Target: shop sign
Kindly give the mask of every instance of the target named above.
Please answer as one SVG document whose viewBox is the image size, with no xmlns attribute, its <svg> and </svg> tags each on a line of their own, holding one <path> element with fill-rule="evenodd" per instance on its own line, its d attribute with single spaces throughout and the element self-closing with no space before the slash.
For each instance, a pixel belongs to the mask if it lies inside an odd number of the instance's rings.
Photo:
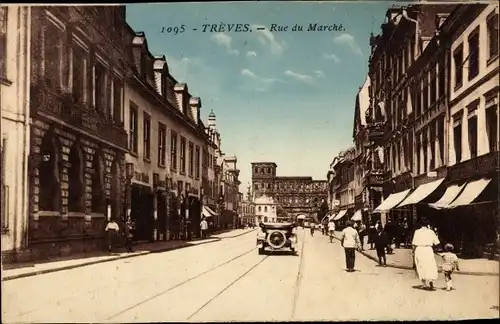
<svg viewBox="0 0 500 324">
<path fill-rule="evenodd" d="M 480 176 L 491 173 L 496 171 L 497 163 L 497 159 L 496 152 L 491 152 L 491 153 L 477 157 L 473 159 L 466 161 L 450 167 L 449 172 L 449 177 L 450 181 L 454 181 L 468 179 Z"/>
</svg>

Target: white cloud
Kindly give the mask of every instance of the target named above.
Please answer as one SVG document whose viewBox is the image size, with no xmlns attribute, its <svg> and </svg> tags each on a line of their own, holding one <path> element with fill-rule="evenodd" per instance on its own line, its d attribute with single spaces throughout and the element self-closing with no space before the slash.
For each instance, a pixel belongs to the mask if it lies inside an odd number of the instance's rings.
<svg viewBox="0 0 500 324">
<path fill-rule="evenodd" d="M 199 71 L 199 69 L 203 67 L 202 61 L 197 58 L 192 58 L 184 57 L 180 59 L 176 59 L 170 56 L 166 56 L 167 63 L 171 74 L 179 83 L 188 82 L 188 76 L 193 73 Z"/>
<path fill-rule="evenodd" d="M 216 33 L 210 38 L 218 44 L 223 47 L 227 50 L 229 54 L 235 55 L 239 55 L 239 51 L 238 50 L 233 48 L 232 45 L 232 37 L 224 33 Z"/>
<path fill-rule="evenodd" d="M 286 42 L 282 41 L 278 41 L 274 36 L 274 34 L 267 29 L 264 29 L 258 30 L 258 28 L 265 28 L 265 26 L 259 25 L 252 25 L 252 30 L 256 30 L 258 38 L 261 43 L 267 46 L 269 46 L 271 53 L 278 55 L 282 54 L 285 49 L 287 45 Z"/>
<path fill-rule="evenodd" d="M 241 72 L 242 75 L 247 76 L 252 78 L 256 78 L 257 77 L 256 74 L 251 71 L 247 69 L 243 69 Z"/>
<path fill-rule="evenodd" d="M 309 83 L 313 82 L 313 78 L 311 76 L 294 72 L 290 70 L 288 70 L 283 73 L 287 76 L 292 78 L 298 81 L 304 82 L 305 83 Z"/>
<path fill-rule="evenodd" d="M 258 54 L 254 51 L 248 51 L 246 54 L 247 57 L 256 57 L 257 55 Z"/>
<path fill-rule="evenodd" d="M 323 58 L 330 60 L 332 60 L 336 63 L 340 63 L 340 59 L 334 54 L 330 54 L 324 53 L 323 56 Z"/>
<path fill-rule="evenodd" d="M 257 91 L 262 92 L 268 91 L 271 85 L 277 83 L 284 83 L 286 82 L 282 80 L 277 78 L 270 78 L 258 76 L 258 75 L 248 69 L 243 69 L 240 73 L 244 76 L 252 80 L 252 82 L 251 86 L 246 86 L 242 88 L 247 90 L 249 89 Z"/>
<path fill-rule="evenodd" d="M 354 38 L 355 37 L 349 34 L 345 33 L 335 37 L 333 40 L 334 43 L 340 45 L 344 45 L 348 47 L 352 50 L 354 54 L 361 55 L 363 54 L 361 49 Z"/>
<path fill-rule="evenodd" d="M 325 75 L 322 71 L 318 70 L 314 71 L 314 73 L 315 74 L 317 78 L 324 78 L 325 76 Z"/>
</svg>

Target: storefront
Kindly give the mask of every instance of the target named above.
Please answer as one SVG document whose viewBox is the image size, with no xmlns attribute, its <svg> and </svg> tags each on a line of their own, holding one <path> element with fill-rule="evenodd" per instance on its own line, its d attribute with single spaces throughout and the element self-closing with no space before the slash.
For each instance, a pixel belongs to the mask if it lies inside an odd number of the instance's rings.
<svg viewBox="0 0 500 324">
<path fill-rule="evenodd" d="M 498 175 L 498 154 L 494 152 L 449 167 L 445 193 L 439 200 L 429 206 L 436 210 L 438 217 L 434 218 L 442 242 L 450 242 L 454 245 L 456 250 L 463 258 L 470 257 L 482 257 L 488 244 L 495 242 L 498 232 Z"/>
<path fill-rule="evenodd" d="M 153 206 L 154 201 L 153 192 L 149 186 L 144 185 L 137 183 L 132 183 L 131 188 L 131 218 L 135 224 L 134 240 L 139 241 L 153 241 L 154 225 L 155 224 L 154 217 L 154 210 Z"/>
</svg>

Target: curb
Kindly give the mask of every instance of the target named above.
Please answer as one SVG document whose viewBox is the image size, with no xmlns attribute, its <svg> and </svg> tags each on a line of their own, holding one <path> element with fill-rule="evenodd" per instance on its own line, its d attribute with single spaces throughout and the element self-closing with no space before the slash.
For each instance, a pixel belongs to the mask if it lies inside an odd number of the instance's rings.
<svg viewBox="0 0 500 324">
<path fill-rule="evenodd" d="M 167 247 L 160 249 L 152 251 L 145 251 L 134 254 L 130 254 L 117 256 L 106 259 L 91 261 L 83 263 L 72 265 L 65 266 L 58 268 L 47 269 L 41 270 L 34 272 L 8 276 L 2 277 L 1 282 L 6 281 L 28 277 L 44 274 L 72 269 L 91 265 L 125 259 L 157 253 L 167 252 L 169 251 L 192 247 L 210 243 L 217 242 L 223 240 L 220 238 L 214 238 L 201 243 L 189 245 L 181 246 Z"/>
<path fill-rule="evenodd" d="M 178 246 L 167 247 L 156 250 L 150 251 L 145 251 L 139 252 L 135 254 L 129 254 L 112 257 L 106 259 L 91 261 L 84 263 L 77 264 L 65 266 L 58 268 L 46 269 L 33 272 L 14 275 L 2 277 L 1 281 L 6 281 L 28 277 L 44 274 L 60 271 L 68 270 L 80 267 L 88 266 L 96 264 L 114 261 L 122 259 L 126 259 L 134 257 L 142 256 L 150 254 L 166 252 L 174 250 L 198 246 L 200 245 L 217 242 L 225 239 L 229 239 L 234 238 L 251 233 L 253 230 L 249 231 L 232 236 L 221 238 L 216 237 L 207 239 L 207 241 L 200 243 L 190 245 Z"/>
<path fill-rule="evenodd" d="M 457 271 L 459 272 L 454 272 L 454 275 L 462 275 L 483 276 L 498 276 L 499 274 L 500 273 L 490 272 L 483 272 L 461 271 Z M 388 262 L 387 267 L 406 270 L 410 270 L 414 271 L 415 269 L 414 268 L 410 266 L 399 265 L 389 264 Z M 363 251 L 355 251 L 370 259 L 378 263 L 379 259 Z M 442 268 L 438 268 L 438 273 L 442 273 Z M 335 236 L 335 238 L 339 241 L 341 240 Z"/>
</svg>

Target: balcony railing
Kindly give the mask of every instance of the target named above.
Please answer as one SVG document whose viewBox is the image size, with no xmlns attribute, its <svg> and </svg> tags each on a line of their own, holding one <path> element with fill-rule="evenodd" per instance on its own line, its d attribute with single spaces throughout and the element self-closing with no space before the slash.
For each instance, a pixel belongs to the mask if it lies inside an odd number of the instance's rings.
<svg viewBox="0 0 500 324">
<path fill-rule="evenodd" d="M 71 94 L 63 94 L 43 86 L 33 86 L 31 89 L 31 112 L 33 116 L 40 112 L 48 114 L 62 121 L 113 143 L 123 148 L 127 148 L 127 134 L 121 125 L 116 125 L 113 121 L 97 111 L 93 108 L 88 107 L 74 103 Z"/>
</svg>

